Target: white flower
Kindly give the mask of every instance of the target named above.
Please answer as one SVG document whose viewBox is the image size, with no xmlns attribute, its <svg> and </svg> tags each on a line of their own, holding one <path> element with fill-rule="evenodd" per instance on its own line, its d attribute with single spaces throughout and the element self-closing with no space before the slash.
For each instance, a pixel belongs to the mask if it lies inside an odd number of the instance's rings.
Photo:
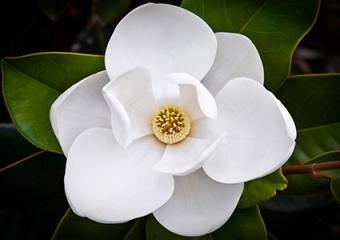
<svg viewBox="0 0 340 240">
<path fill-rule="evenodd" d="M 163 4 L 146 4 L 130 12 L 117 26 L 108 44 L 105 56 L 106 70 L 87 77 L 64 92 L 52 105 L 50 116 L 54 131 L 67 158 L 65 178 L 65 190 L 70 206 L 76 214 L 103 223 L 120 223 L 152 213 L 161 224 L 172 232 L 187 236 L 198 236 L 214 231 L 226 222 L 236 207 L 243 189 L 244 182 L 272 173 L 286 162 L 295 147 L 296 130 L 293 120 L 279 100 L 263 86 L 264 76 L 261 60 L 255 47 L 247 37 L 232 33 L 214 33 L 204 21 L 192 13 L 181 8 Z"/>
</svg>

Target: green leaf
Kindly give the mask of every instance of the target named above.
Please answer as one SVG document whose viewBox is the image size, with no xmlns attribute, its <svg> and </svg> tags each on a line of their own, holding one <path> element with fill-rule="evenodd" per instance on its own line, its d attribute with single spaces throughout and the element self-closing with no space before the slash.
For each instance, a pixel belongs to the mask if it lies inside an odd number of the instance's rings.
<svg viewBox="0 0 340 240">
<path fill-rule="evenodd" d="M 308 174 L 298 174 L 294 175 L 289 175 L 285 177 L 288 179 L 288 185 L 287 189 L 282 193 L 284 194 L 301 195 L 309 194 L 324 193 L 329 191 L 329 183 L 327 180 L 316 178 Z"/>
<path fill-rule="evenodd" d="M 49 118 L 49 113 L 50 107 L 56 98 L 69 87 L 80 80 L 89 75 L 104 69 L 103 56 L 66 53 L 49 52 L 51 53 L 41 53 L 28 55 L 20 57 L 3 59 L 1 64 L 3 81 L 3 93 L 7 107 L 13 122 L 20 133 L 30 142 L 39 148 L 53 152 L 60 153 L 62 152 L 58 142 L 52 130 Z"/>
<path fill-rule="evenodd" d="M 147 240 L 197 240 L 212 240 L 212 238 L 211 234 L 205 235 L 206 236 L 194 237 L 188 237 L 180 236 L 171 232 L 166 229 L 161 225 L 158 222 L 151 214 L 147 219 L 146 228 L 146 232 Z"/>
<path fill-rule="evenodd" d="M 37 3 L 40 8 L 45 15 L 53 21 L 56 21 L 57 19 L 66 8 L 69 3 L 69 0 L 37 0 Z"/>
<path fill-rule="evenodd" d="M 320 174 L 329 178 L 330 178 L 330 189 L 332 194 L 336 201 L 340 204 L 340 169 L 332 169 L 330 170 L 320 171 L 319 174 Z"/>
<path fill-rule="evenodd" d="M 336 160 L 340 155 L 340 113 L 339 109 L 340 103 L 340 74 L 320 74 L 318 75 L 302 75 L 289 77 L 282 87 L 275 93 L 278 97 L 287 108 L 294 120 L 298 129 L 298 133 L 296 141 L 296 146 L 292 156 L 287 164 L 301 164 L 313 162 L 319 162 L 327 160 Z M 328 185 L 327 181 L 314 178 L 306 174 L 295 175 L 287 176 L 289 186 L 285 193 L 296 194 L 303 194 L 317 192 L 323 192 L 328 190 Z"/>
<path fill-rule="evenodd" d="M 236 0 L 184 0 L 182 6 L 203 18 L 212 28 L 216 32 L 236 32 L 248 36 L 255 44 L 259 52 L 264 65 L 265 77 L 265 86 L 271 90 L 275 90 L 284 82 L 290 71 L 292 54 L 299 42 L 303 37 L 311 28 L 316 20 L 319 8 L 319 0 L 288 0 L 284 1 L 270 0 L 246 0 L 242 1 Z"/>
<path fill-rule="evenodd" d="M 319 174 L 327 177 L 331 179 L 336 181 L 340 181 L 340 169 L 331 169 L 329 170 L 325 170 L 318 172 Z"/>
<path fill-rule="evenodd" d="M 319 161 L 326 155 L 331 154 L 340 153 L 340 121 L 336 123 L 322 125 L 315 127 L 307 128 L 298 130 L 298 133 L 296 141 L 296 146 L 293 154 L 290 160 L 290 164 L 301 164 L 305 163 L 319 159 Z M 317 114 L 316 112 L 313 113 Z M 339 83 L 340 86 L 340 80 Z"/>
<path fill-rule="evenodd" d="M 0 225 L 4 228 L 0 233 L 0 239 L 48 239 L 50 238 L 57 223 L 67 208 L 67 203 L 64 193 L 63 179 L 65 166 L 65 161 L 63 156 L 42 151 L 40 151 L 0 170 L 0 187 L 1 191 L 0 206 Z"/>
<path fill-rule="evenodd" d="M 177 235 L 167 230 L 159 224 L 153 216 L 149 216 L 147 220 L 146 230 L 147 234 L 147 240 L 187 240 L 185 239 L 197 240 L 253 240 L 251 239 L 258 240 L 266 239 L 266 229 L 260 213 L 258 206 L 250 208 L 242 209 L 236 209 L 231 217 L 226 224 L 216 231 L 210 234 L 204 236 L 198 237 L 194 237 L 190 238 Z"/>
<path fill-rule="evenodd" d="M 246 208 L 254 206 L 271 198 L 275 196 L 278 190 L 284 190 L 287 186 L 287 179 L 283 176 L 281 168 L 273 173 L 262 178 L 251 181 L 246 183 L 238 205 L 239 208 Z"/>
<path fill-rule="evenodd" d="M 132 222 L 121 224 L 107 224 L 97 223 L 85 218 L 80 217 L 75 214 L 69 209 L 68 209 L 57 227 L 53 235 L 52 240 L 58 240 L 56 239 L 67 240 L 79 239 L 84 240 L 94 240 L 92 239 L 101 240 L 106 240 L 118 239 L 116 240 L 124 239 L 124 236 L 128 233 L 129 229 L 133 226 Z"/>
<path fill-rule="evenodd" d="M 340 123 L 340 113 L 339 111 L 340 97 L 339 93 L 340 89 L 340 74 L 312 74 L 310 75 L 298 75 L 289 77 L 276 93 L 277 96 L 287 108 L 294 120 L 298 129 L 303 131 L 310 130 L 314 130 L 314 128 L 331 124 Z"/>
<path fill-rule="evenodd" d="M 108 24 L 117 22 L 127 11 L 128 9 L 131 5 L 133 1 L 131 0 L 113 0 L 115 1 L 109 0 L 97 0 L 93 2 L 94 11 L 103 23 Z"/>
<path fill-rule="evenodd" d="M 21 159 L 27 156 L 39 151 L 38 149 L 33 146 L 22 137 L 13 126 L 12 124 L 0 124 L 0 134 L 1 150 L 0 165 L 0 169 Z"/>
<path fill-rule="evenodd" d="M 256 205 L 255 207 L 243 209 L 237 209 L 230 218 L 225 225 L 211 235 L 213 235 L 213 240 L 267 240 L 267 235 L 266 228 L 263 220 L 261 216 L 259 208 Z"/>
<path fill-rule="evenodd" d="M 337 202 L 340 204 L 340 182 L 335 180 L 331 180 L 330 184 L 330 188 L 333 195 Z"/>
<path fill-rule="evenodd" d="M 145 230 L 146 226 L 146 219 L 144 218 L 139 218 L 141 219 L 137 219 L 136 221 L 125 236 L 123 240 L 146 240 L 146 234 Z"/>
</svg>

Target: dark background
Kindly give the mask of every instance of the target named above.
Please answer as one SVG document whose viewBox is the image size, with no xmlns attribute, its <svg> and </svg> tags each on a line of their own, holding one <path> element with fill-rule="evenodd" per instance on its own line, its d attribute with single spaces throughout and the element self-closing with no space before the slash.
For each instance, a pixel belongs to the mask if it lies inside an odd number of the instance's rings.
<svg viewBox="0 0 340 240">
<path fill-rule="evenodd" d="M 0 55 L 1 59 L 6 56 L 17 56 L 35 52 L 52 51 L 67 51 L 98 54 L 104 54 L 106 44 L 117 22 L 129 11 L 137 6 L 150 1 L 142 0 L 58 0 L 36 0 L 20 1 L 12 0 L 5 3 L 1 2 L 0 13 L 1 34 Z M 292 74 L 297 74 L 333 72 L 340 72 L 340 0 L 326 0 L 322 2 L 319 17 L 314 27 L 302 41 L 294 53 L 292 70 Z M 314 204 L 312 209 L 309 209 L 307 200 L 302 200 L 303 210 L 297 210 L 279 213 L 268 210 L 261 211 L 267 224 L 270 239 L 337 239 L 340 235 L 340 215 L 339 206 L 333 201 L 325 203 Z M 0 102 L 0 123 L 11 122 L 1 97 Z M 165 2 L 180 5 L 180 0 L 154 1 L 152 2 Z"/>
</svg>

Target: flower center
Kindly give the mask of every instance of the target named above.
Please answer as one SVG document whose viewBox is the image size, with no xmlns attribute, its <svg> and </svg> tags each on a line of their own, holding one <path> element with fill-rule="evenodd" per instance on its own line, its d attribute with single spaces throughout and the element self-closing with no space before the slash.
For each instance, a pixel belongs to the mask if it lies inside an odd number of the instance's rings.
<svg viewBox="0 0 340 240">
<path fill-rule="evenodd" d="M 185 139 L 189 133 L 191 128 L 189 116 L 181 108 L 174 106 L 162 106 L 158 112 L 156 112 L 152 121 L 152 129 L 155 136 L 162 142 L 168 144 L 174 144 L 179 142 Z"/>
</svg>

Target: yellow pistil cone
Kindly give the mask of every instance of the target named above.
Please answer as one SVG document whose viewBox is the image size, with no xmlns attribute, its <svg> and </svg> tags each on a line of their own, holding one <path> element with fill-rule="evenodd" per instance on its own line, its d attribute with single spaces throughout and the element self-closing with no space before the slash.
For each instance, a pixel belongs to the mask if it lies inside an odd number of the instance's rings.
<svg viewBox="0 0 340 240">
<path fill-rule="evenodd" d="M 181 108 L 174 106 L 165 106 L 160 108 L 160 109 L 154 116 L 152 123 L 152 129 L 154 134 L 158 140 L 166 144 L 174 144 L 179 142 L 185 139 L 189 133 L 191 128 L 190 119 L 188 115 Z"/>
</svg>

